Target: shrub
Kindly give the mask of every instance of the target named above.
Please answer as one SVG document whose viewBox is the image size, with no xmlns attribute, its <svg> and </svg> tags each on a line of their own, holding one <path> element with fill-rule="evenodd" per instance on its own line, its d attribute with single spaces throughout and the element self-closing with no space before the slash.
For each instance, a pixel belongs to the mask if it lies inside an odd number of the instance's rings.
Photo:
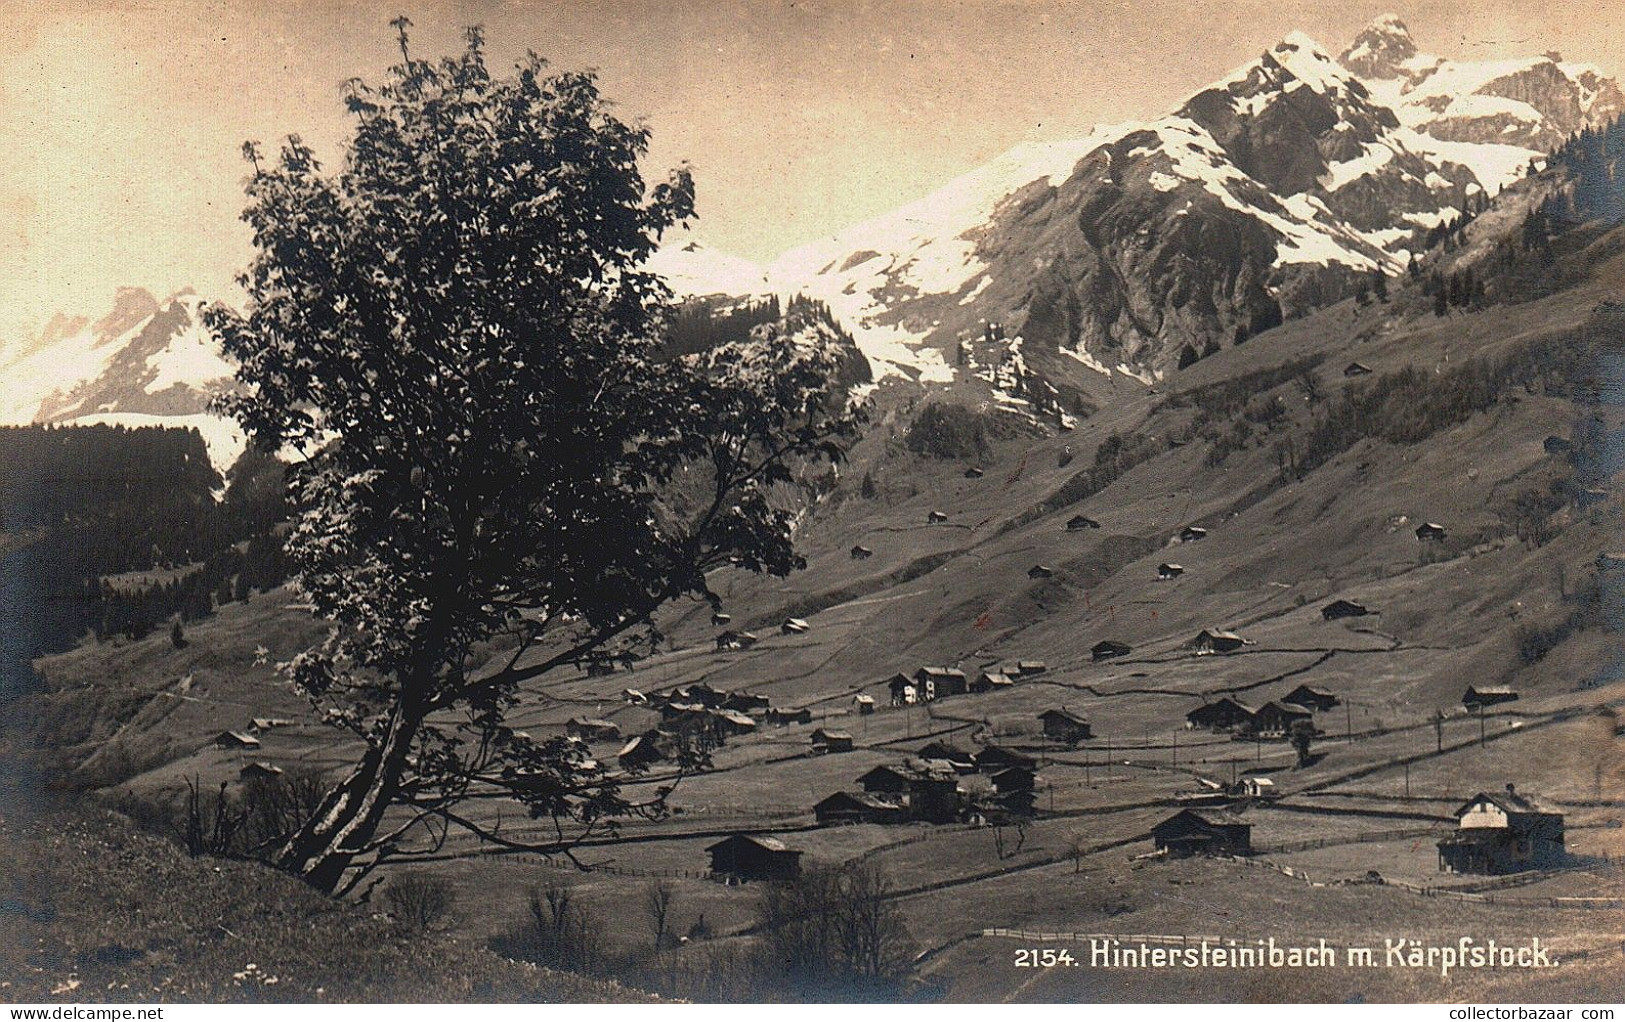
<svg viewBox="0 0 1625 1022">
<path fill-rule="evenodd" d="M 419 872 L 404 872 L 391 877 L 384 891 L 385 901 L 391 913 L 402 928 L 411 933 L 423 933 L 434 927 L 450 911 L 454 898 L 450 885 L 443 879 Z"/>
</svg>

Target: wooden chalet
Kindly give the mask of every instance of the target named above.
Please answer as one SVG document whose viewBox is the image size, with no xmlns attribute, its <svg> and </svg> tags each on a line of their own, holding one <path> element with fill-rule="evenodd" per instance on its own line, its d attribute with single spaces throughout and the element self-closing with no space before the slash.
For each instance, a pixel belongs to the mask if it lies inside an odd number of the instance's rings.
<svg viewBox="0 0 1625 1022">
<path fill-rule="evenodd" d="M 1489 706 L 1517 700 L 1519 696 L 1516 690 L 1508 686 L 1479 686 L 1469 685 L 1462 698 L 1462 703 L 1467 710 L 1475 712 Z"/>
<path fill-rule="evenodd" d="M 1248 729 L 1250 733 L 1262 737 L 1279 737 L 1287 735 L 1298 722 L 1312 720 L 1313 714 L 1311 710 L 1295 704 L 1272 700 L 1266 703 L 1255 711 L 1249 723 Z"/>
<path fill-rule="evenodd" d="M 1316 712 L 1323 712 L 1339 705 L 1340 701 L 1336 695 L 1325 690 L 1302 684 L 1281 698 L 1280 702 L 1297 705 Z"/>
<path fill-rule="evenodd" d="M 1073 744 L 1093 737 L 1091 726 L 1087 718 L 1063 707 L 1048 709 L 1037 716 L 1042 723 L 1043 731 L 1047 738 L 1068 744 Z"/>
<path fill-rule="evenodd" d="M 1080 513 L 1069 519 L 1066 524 L 1066 532 L 1076 532 L 1091 529 L 1099 529 L 1101 526 L 1099 522 Z"/>
<path fill-rule="evenodd" d="M 945 696 L 963 694 L 968 691 L 968 678 L 963 670 L 926 666 L 916 671 L 912 681 L 920 698 L 926 701 Z"/>
<path fill-rule="evenodd" d="M 1187 526 L 1180 532 L 1180 542 L 1185 543 L 1196 542 L 1205 539 L 1209 532 L 1204 528 L 1193 526 Z"/>
<path fill-rule="evenodd" d="M 246 782 L 261 780 L 267 781 L 274 780 L 282 776 L 284 772 L 282 768 L 263 761 L 257 761 L 246 764 L 239 769 L 239 779 Z"/>
<path fill-rule="evenodd" d="M 1561 865 L 1566 858 L 1563 815 L 1548 810 L 1516 792 L 1514 784 L 1507 784 L 1505 792 L 1480 792 L 1457 810 L 1458 829 L 1438 842 L 1439 869 L 1458 873 L 1491 874 L 1518 872 Z"/>
<path fill-rule="evenodd" d="M 1038 764 L 1035 758 L 1016 751 L 993 745 L 988 745 L 974 755 L 973 760 L 978 770 L 984 773 L 991 774 L 1008 768 L 1019 767 L 1037 771 Z"/>
<path fill-rule="evenodd" d="M 1111 640 L 1104 640 L 1095 644 L 1091 649 L 1092 660 L 1099 661 L 1127 655 L 1132 652 L 1132 647 L 1123 642 Z"/>
<path fill-rule="evenodd" d="M 860 544 L 853 546 L 850 550 L 850 559 L 857 560 L 867 559 L 873 556 L 873 550 L 866 546 Z"/>
<path fill-rule="evenodd" d="M 1446 538 L 1447 534 L 1445 527 L 1440 524 L 1432 522 L 1426 522 L 1416 528 L 1415 534 L 1419 542 L 1441 542 Z"/>
<path fill-rule="evenodd" d="M 1342 374 L 1346 377 L 1354 377 L 1372 374 L 1372 369 L 1361 362 L 1356 361 L 1349 363 L 1344 369 Z"/>
<path fill-rule="evenodd" d="M 819 728 L 811 734 L 810 739 L 816 753 L 841 753 L 853 751 L 854 746 L 854 738 L 848 731 L 823 728 Z"/>
<path fill-rule="evenodd" d="M 1208 808 L 1185 808 L 1153 827 L 1151 831 L 1155 848 L 1171 857 L 1184 857 L 1196 855 L 1247 855 L 1251 853 L 1250 836 L 1251 826 L 1234 813 Z"/>
<path fill-rule="evenodd" d="M 1240 649 L 1248 643 L 1239 633 L 1218 629 L 1203 629 L 1195 638 L 1192 643 L 1198 653 L 1204 654 L 1227 653 Z"/>
<path fill-rule="evenodd" d="M 214 742 L 217 748 L 235 750 L 252 750 L 261 748 L 261 739 L 242 731 L 228 730 L 215 735 Z"/>
<path fill-rule="evenodd" d="M 566 733 L 571 736 L 580 738 L 587 741 L 596 741 L 621 740 L 622 736 L 619 726 L 611 721 L 599 718 L 571 718 L 566 725 Z"/>
<path fill-rule="evenodd" d="M 1182 576 L 1185 570 L 1183 566 L 1179 564 L 1170 562 L 1159 564 L 1157 571 L 1159 580 L 1170 580 Z"/>
<path fill-rule="evenodd" d="M 1187 727 L 1202 728 L 1218 731 L 1227 731 L 1250 724 L 1254 710 L 1231 696 L 1225 696 L 1215 701 L 1205 703 L 1186 714 Z"/>
<path fill-rule="evenodd" d="M 820 826 L 872 823 L 901 823 L 907 819 L 907 810 L 903 805 L 866 793 L 841 791 L 834 793 L 814 805 L 815 818 Z"/>
<path fill-rule="evenodd" d="M 982 693 L 1009 688 L 1015 684 L 1015 679 L 1002 672 L 989 672 L 983 671 L 970 684 L 970 691 L 976 693 Z"/>
<path fill-rule="evenodd" d="M 1322 608 L 1323 619 L 1327 621 L 1366 616 L 1372 612 L 1367 607 L 1360 603 L 1344 599 L 1338 599 Z"/>
<path fill-rule="evenodd" d="M 705 848 L 711 859 L 711 871 L 715 876 L 743 881 L 781 881 L 793 879 L 799 875 L 801 851 L 790 849 L 777 839 L 763 836 L 735 834 Z"/>
</svg>

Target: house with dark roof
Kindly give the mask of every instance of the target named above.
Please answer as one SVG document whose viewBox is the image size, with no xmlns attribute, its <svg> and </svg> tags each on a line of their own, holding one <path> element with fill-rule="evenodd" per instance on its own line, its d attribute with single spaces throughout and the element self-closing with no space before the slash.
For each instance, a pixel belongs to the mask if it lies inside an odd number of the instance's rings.
<svg viewBox="0 0 1625 1022">
<path fill-rule="evenodd" d="M 1497 874 L 1552 867 L 1565 862 L 1566 854 L 1563 816 L 1517 793 L 1514 785 L 1508 784 L 1505 792 L 1480 792 L 1456 810 L 1458 829 L 1438 842 L 1439 869 L 1458 873 Z"/>
<path fill-rule="evenodd" d="M 1475 712 L 1489 706 L 1517 700 L 1519 696 L 1516 690 L 1508 686 L 1485 686 L 1469 685 L 1462 698 L 1462 703 L 1467 710 Z"/>
<path fill-rule="evenodd" d="M 1366 616 L 1372 612 L 1367 607 L 1360 603 L 1344 599 L 1338 599 L 1322 608 L 1323 619 L 1327 621 Z"/>
<path fill-rule="evenodd" d="M 1093 737 L 1090 723 L 1087 718 L 1063 707 L 1049 709 L 1039 714 L 1045 736 L 1050 739 L 1068 744 L 1073 744 Z"/>
<path fill-rule="evenodd" d="M 1038 765 L 1036 759 L 1019 752 L 993 745 L 987 745 L 973 757 L 977 769 L 982 772 L 991 774 L 1007 768 L 1018 767 L 1036 770 Z"/>
<path fill-rule="evenodd" d="M 734 834 L 704 849 L 711 856 L 711 871 L 715 876 L 744 881 L 781 881 L 793 879 L 799 875 L 801 851 L 787 848 L 781 840 L 765 836 Z"/>
<path fill-rule="evenodd" d="M 1127 643 L 1111 640 L 1104 640 L 1095 644 L 1091 649 L 1092 660 L 1099 661 L 1131 654 L 1132 649 Z"/>
<path fill-rule="evenodd" d="M 1082 514 L 1078 514 L 1069 519 L 1066 524 L 1066 531 L 1075 532 L 1091 529 L 1099 529 L 1101 526 L 1099 522 Z"/>
<path fill-rule="evenodd" d="M 1294 704 L 1271 700 L 1255 711 L 1248 725 L 1249 732 L 1260 737 L 1281 737 L 1290 733 L 1294 725 L 1301 721 L 1310 721 L 1313 715 L 1310 709 Z"/>
<path fill-rule="evenodd" d="M 834 793 L 814 805 L 815 818 L 820 826 L 868 823 L 901 823 L 907 819 L 907 809 L 897 802 L 889 801 L 868 793 L 840 791 Z"/>
<path fill-rule="evenodd" d="M 1323 689 L 1302 684 L 1280 699 L 1282 703 L 1294 704 L 1318 712 L 1323 712 L 1339 705 L 1340 700 L 1335 694 Z"/>
<path fill-rule="evenodd" d="M 1217 731 L 1228 731 L 1249 724 L 1254 713 L 1253 709 L 1230 696 L 1225 696 L 1213 702 L 1206 702 L 1186 714 L 1187 726 L 1194 728 L 1205 728 Z"/>
<path fill-rule="evenodd" d="M 1234 813 L 1210 808 L 1186 808 L 1154 826 L 1151 831 L 1155 848 L 1171 857 L 1186 857 L 1196 855 L 1251 855 L 1250 836 L 1251 826 Z"/>
<path fill-rule="evenodd" d="M 1170 562 L 1164 562 L 1158 566 L 1157 572 L 1159 580 L 1170 580 L 1182 576 L 1185 570 L 1183 566 L 1179 564 Z"/>
</svg>

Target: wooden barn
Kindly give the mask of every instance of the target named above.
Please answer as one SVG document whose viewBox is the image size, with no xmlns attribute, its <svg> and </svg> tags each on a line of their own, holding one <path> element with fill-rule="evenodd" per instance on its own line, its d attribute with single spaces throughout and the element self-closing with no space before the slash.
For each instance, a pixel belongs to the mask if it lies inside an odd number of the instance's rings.
<svg viewBox="0 0 1625 1022">
<path fill-rule="evenodd" d="M 1111 640 L 1104 640 L 1095 644 L 1091 649 L 1092 660 L 1099 661 L 1127 655 L 1132 652 L 1132 647 L 1123 642 Z"/>
<path fill-rule="evenodd" d="M 1171 580 L 1182 576 L 1185 570 L 1183 566 L 1179 564 L 1170 562 L 1159 564 L 1157 571 L 1159 580 Z"/>
<path fill-rule="evenodd" d="M 810 737 L 816 753 L 841 753 L 853 751 L 854 746 L 853 736 L 848 731 L 823 728 L 818 728 Z"/>
<path fill-rule="evenodd" d="M 571 718 L 566 725 L 566 733 L 571 736 L 580 738 L 587 741 L 596 741 L 621 740 L 621 730 L 614 722 L 599 718 Z"/>
<path fill-rule="evenodd" d="M 1295 704 L 1272 700 L 1259 707 L 1252 717 L 1248 729 L 1251 733 L 1260 737 L 1283 737 L 1290 733 L 1294 725 L 1301 721 L 1311 721 L 1313 715 L 1311 710 Z"/>
<path fill-rule="evenodd" d="M 839 791 L 834 793 L 814 805 L 815 818 L 820 826 L 868 823 L 900 823 L 906 820 L 907 812 L 904 806 L 867 793 Z"/>
<path fill-rule="evenodd" d="M 1002 672 L 983 672 L 970 684 L 970 692 L 983 693 L 1009 688 L 1015 684 L 1015 679 Z"/>
<path fill-rule="evenodd" d="M 883 764 L 873 768 L 856 779 L 864 792 L 875 794 L 903 794 L 907 792 L 912 781 L 919 775 L 918 771 L 906 765 Z"/>
<path fill-rule="evenodd" d="M 1467 710 L 1475 712 L 1489 706 L 1517 700 L 1519 696 L 1516 690 L 1508 686 L 1479 686 L 1469 685 L 1462 698 L 1462 703 Z"/>
<path fill-rule="evenodd" d="M 1192 643 L 1198 653 L 1208 654 L 1233 652 L 1242 648 L 1248 642 L 1236 632 L 1218 629 L 1203 629 L 1195 638 Z"/>
<path fill-rule="evenodd" d="M 793 617 L 787 619 L 781 623 L 780 628 L 782 634 L 804 634 L 810 630 L 810 625 L 805 620 Z"/>
<path fill-rule="evenodd" d="M 1049 709 L 1038 715 L 1043 727 L 1043 732 L 1047 738 L 1068 744 L 1073 744 L 1093 737 L 1090 723 L 1086 717 L 1061 707 Z"/>
<path fill-rule="evenodd" d="M 281 768 L 263 761 L 255 761 L 241 767 L 239 771 L 239 779 L 246 782 L 260 780 L 269 781 L 274 780 L 282 776 L 284 772 Z"/>
<path fill-rule="evenodd" d="M 759 640 L 757 636 L 750 632 L 729 630 L 719 634 L 716 638 L 716 649 L 720 651 L 725 650 L 739 650 L 748 649 L 755 645 Z"/>
<path fill-rule="evenodd" d="M 1566 858 L 1563 814 L 1548 810 L 1516 792 L 1515 785 L 1507 784 L 1505 792 L 1480 792 L 1457 810 L 1458 829 L 1438 842 L 1439 869 L 1458 873 L 1487 874 L 1511 873 L 1560 865 Z"/>
<path fill-rule="evenodd" d="M 1036 759 L 1016 751 L 989 744 L 974 756 L 975 765 L 980 772 L 991 774 L 1012 767 L 1019 767 L 1036 771 L 1038 765 Z"/>
<path fill-rule="evenodd" d="M 1010 767 L 993 774 L 990 779 L 995 790 L 1002 794 L 1015 791 L 1033 791 L 1036 786 L 1036 771 L 1022 767 Z"/>
<path fill-rule="evenodd" d="M 711 622 L 714 627 L 721 627 L 730 624 L 732 620 L 731 615 L 727 613 L 718 611 L 713 613 L 711 617 Z"/>
<path fill-rule="evenodd" d="M 1254 710 L 1228 695 L 1217 700 L 1200 706 L 1187 713 L 1186 720 L 1189 727 L 1210 729 L 1216 731 L 1227 731 L 1249 724 L 1253 716 Z"/>
<path fill-rule="evenodd" d="M 1183 857 L 1197 855 L 1247 855 L 1251 853 L 1250 838 L 1251 826 L 1235 814 L 1221 810 L 1201 808 L 1186 808 L 1153 827 L 1151 832 L 1156 849 L 1172 857 Z"/>
<path fill-rule="evenodd" d="M 646 769 L 653 764 L 671 759 L 675 754 L 675 742 L 672 736 L 657 730 L 651 730 L 630 740 L 617 753 L 617 761 L 623 769 L 635 770 Z"/>
<path fill-rule="evenodd" d="M 858 713 L 865 716 L 874 714 L 876 706 L 874 697 L 861 693 L 853 697 L 853 703 Z"/>
<path fill-rule="evenodd" d="M 229 730 L 222 732 L 215 736 L 214 743 L 219 749 L 253 750 L 261 748 L 261 741 L 256 737 L 242 731 Z"/>
<path fill-rule="evenodd" d="M 711 860 L 711 871 L 715 876 L 743 881 L 780 881 L 793 879 L 799 875 L 801 851 L 788 848 L 776 838 L 743 834 L 734 834 L 706 848 Z"/>
<path fill-rule="evenodd" d="M 1196 542 L 1205 539 L 1209 532 L 1204 528 L 1193 526 L 1187 526 L 1180 532 L 1180 542 L 1185 543 Z"/>
<path fill-rule="evenodd" d="M 973 466 L 965 470 L 964 474 L 964 478 L 969 479 L 978 479 L 984 476 L 985 472 L 982 468 Z"/>
<path fill-rule="evenodd" d="M 1017 677 L 1026 678 L 1047 673 L 1048 668 L 1046 662 L 1041 660 L 1019 660 L 1016 666 Z"/>
<path fill-rule="evenodd" d="M 961 794 L 956 775 L 951 766 L 946 769 L 923 766 L 910 780 L 907 788 L 909 817 L 917 821 L 938 824 L 955 823 L 961 816 Z"/>
<path fill-rule="evenodd" d="M 1426 522 L 1416 528 L 1415 534 L 1419 542 L 1441 542 L 1447 537 L 1447 531 L 1443 525 L 1433 522 Z"/>
<path fill-rule="evenodd" d="M 1367 607 L 1360 603 L 1344 599 L 1338 599 L 1322 608 L 1323 619 L 1327 621 L 1366 616 L 1372 612 Z"/>
<path fill-rule="evenodd" d="M 928 513 L 927 519 L 928 523 L 935 524 L 945 523 L 949 520 L 949 516 L 945 513 L 938 511 L 932 511 Z"/>
<path fill-rule="evenodd" d="M 889 692 L 891 705 L 896 706 L 914 703 L 917 699 L 917 690 L 912 679 L 901 671 L 887 679 L 885 683 Z"/>
<path fill-rule="evenodd" d="M 955 772 L 968 773 L 975 769 L 975 760 L 971 754 L 953 743 L 939 739 L 922 747 L 917 754 L 921 759 L 943 761 L 951 764 Z"/>
<path fill-rule="evenodd" d="M 1043 564 L 1034 564 L 1027 572 L 1029 578 L 1036 580 L 1053 578 L 1055 573 L 1053 569 Z"/>
<path fill-rule="evenodd" d="M 1339 705 L 1340 701 L 1336 695 L 1326 690 L 1302 684 L 1283 697 L 1280 702 L 1300 706 L 1316 712 L 1323 712 Z"/>
<path fill-rule="evenodd" d="M 916 691 L 923 700 L 928 701 L 945 696 L 963 694 L 968 691 L 968 678 L 963 670 L 926 666 L 917 670 L 912 680 Z"/>
<path fill-rule="evenodd" d="M 867 559 L 873 556 L 873 550 L 866 546 L 860 544 L 853 546 L 850 550 L 850 559 L 857 560 Z"/>
<path fill-rule="evenodd" d="M 1069 519 L 1066 524 L 1066 531 L 1075 532 L 1091 529 L 1097 529 L 1101 527 L 1099 522 L 1080 513 Z"/>
<path fill-rule="evenodd" d="M 1373 371 L 1370 367 L 1358 361 L 1354 361 L 1345 366 L 1342 374 L 1346 377 L 1354 377 L 1368 375 Z"/>
</svg>

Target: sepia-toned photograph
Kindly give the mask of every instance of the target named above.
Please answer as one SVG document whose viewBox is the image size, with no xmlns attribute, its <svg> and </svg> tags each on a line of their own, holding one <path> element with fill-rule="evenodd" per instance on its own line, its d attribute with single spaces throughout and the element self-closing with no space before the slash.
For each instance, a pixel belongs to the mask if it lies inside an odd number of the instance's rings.
<svg viewBox="0 0 1625 1022">
<path fill-rule="evenodd" d="M 13 0 L 0 6 L 0 999 L 14 1019 L 202 1020 L 177 1006 L 493 1004 L 1100 1004 L 1111 1022 L 1154 1004 L 1568 1005 L 1567 1010 L 1451 1008 L 1450 1019 L 1610 1018 L 1625 995 L 1625 497 L 1625 213 L 1625 9 L 1610 0 L 1272 0 L 406 0 Z"/>
</svg>

